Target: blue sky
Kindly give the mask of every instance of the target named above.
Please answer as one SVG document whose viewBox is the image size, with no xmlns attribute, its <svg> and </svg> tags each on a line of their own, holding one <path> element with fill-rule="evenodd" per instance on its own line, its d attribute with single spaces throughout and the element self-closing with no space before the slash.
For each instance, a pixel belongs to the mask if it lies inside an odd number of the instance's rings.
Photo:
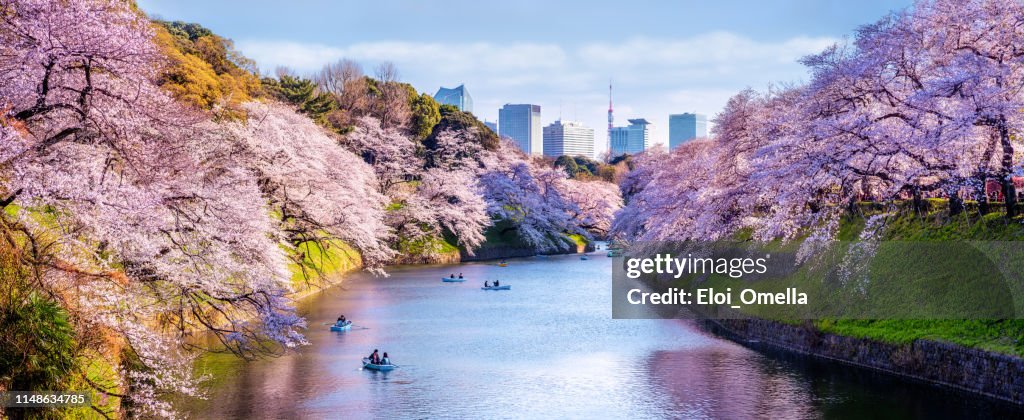
<svg viewBox="0 0 1024 420">
<path fill-rule="evenodd" d="M 249 1 L 244 3 L 188 0 L 138 0 L 142 10 L 164 19 L 197 22 L 232 40 L 267 73 L 283 65 L 302 73 L 314 72 L 324 63 L 347 57 L 362 63 L 368 74 L 381 60 L 397 63 L 403 80 L 432 95 L 440 87 L 465 83 L 475 101 L 474 114 L 483 119 L 496 121 L 498 108 L 505 103 L 533 103 L 541 105 L 544 124 L 559 118 L 577 119 L 595 128 L 598 144 L 604 144 L 609 80 L 614 82 L 616 125 L 623 125 L 628 118 L 644 117 L 654 122 L 653 141 L 667 143 L 667 125 L 669 113 L 698 112 L 713 117 L 731 95 L 746 87 L 763 90 L 773 83 L 798 83 L 806 79 L 806 72 L 795 60 L 850 36 L 858 26 L 875 21 L 892 10 L 910 6 L 911 0 L 887 1 L 749 1 L 719 0 L 699 1 L 468 1 L 397 1 L 353 2 L 307 1 L 289 2 Z"/>
</svg>

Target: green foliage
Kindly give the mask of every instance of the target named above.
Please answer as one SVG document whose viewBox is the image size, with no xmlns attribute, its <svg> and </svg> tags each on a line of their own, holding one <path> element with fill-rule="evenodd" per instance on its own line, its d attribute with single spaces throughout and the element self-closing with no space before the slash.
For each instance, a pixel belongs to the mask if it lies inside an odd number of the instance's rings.
<svg viewBox="0 0 1024 420">
<path fill-rule="evenodd" d="M 396 248 L 401 255 L 409 257 L 415 257 L 433 255 L 440 255 L 454 252 L 458 252 L 459 248 L 442 237 L 430 235 L 425 235 L 414 239 L 399 237 Z"/>
<path fill-rule="evenodd" d="M 75 331 L 68 319 L 67 313 L 56 303 L 33 292 L 14 291 L 12 296 L 5 296 L 6 301 L 0 308 L 0 360 L 0 388 L 15 390 L 69 390 L 74 378 L 73 373 L 78 370 Z M 26 416 L 37 418 L 62 418 L 64 409 L 30 408 L 16 412 L 12 409 L 9 413 L 12 418 Z"/>
<path fill-rule="evenodd" d="M 410 96 L 410 109 L 412 113 L 412 118 L 410 130 L 417 140 L 424 140 L 430 135 L 433 129 L 441 120 L 440 107 L 433 97 L 425 93 L 418 95 L 417 96 L 414 89 Z"/>
<path fill-rule="evenodd" d="M 278 100 L 297 106 L 301 106 L 307 102 L 313 100 L 316 86 L 312 81 L 301 77 L 284 74 L 277 79 L 271 78 L 262 78 L 261 82 L 266 92 L 272 97 Z"/>
<path fill-rule="evenodd" d="M 894 344 L 907 344 L 918 339 L 927 339 L 937 341 L 943 341 L 970 347 L 1019 356 L 1024 356 L 1024 320 L 826 320 L 815 321 L 814 325 L 821 331 L 848 336 L 871 339 Z"/>
<path fill-rule="evenodd" d="M 5 372 L 3 380 L 10 383 L 10 389 L 26 390 L 63 389 L 69 379 L 68 375 L 74 368 L 74 353 L 75 345 L 74 330 L 68 320 L 66 312 L 56 303 L 33 292 L 29 292 L 23 297 L 0 309 L 0 327 L 4 332 L 0 349 L 0 372 Z"/>
<path fill-rule="evenodd" d="M 317 92 L 316 85 L 313 81 L 300 77 L 285 74 L 276 79 L 272 78 L 265 78 L 261 79 L 264 92 L 274 99 L 296 106 L 300 112 L 305 114 L 318 123 L 325 126 L 329 126 L 328 116 L 338 108 L 338 103 L 335 97 L 328 93 Z"/>
<path fill-rule="evenodd" d="M 315 241 L 308 241 L 302 242 L 296 246 L 296 257 L 289 266 L 292 286 L 297 291 L 305 290 L 316 285 L 317 281 L 329 276 L 333 276 L 359 268 L 362 264 L 362 258 L 358 251 L 343 241 L 334 239 L 319 242 Z"/>
<path fill-rule="evenodd" d="M 242 115 L 237 106 L 249 100 L 260 91 L 260 83 L 256 76 L 254 63 L 235 50 L 231 41 L 218 36 L 208 29 L 194 23 L 155 21 L 156 43 L 167 58 L 167 64 L 162 70 L 159 84 L 180 100 L 208 110 L 221 105 L 226 116 L 232 117 Z"/>
<path fill-rule="evenodd" d="M 212 31 L 197 23 L 190 23 L 179 21 L 158 21 L 157 23 L 163 25 L 173 36 L 180 38 L 184 38 L 194 42 L 195 41 L 202 37 L 213 35 Z"/>
<path fill-rule="evenodd" d="M 574 177 L 579 170 L 579 166 L 573 158 L 567 155 L 562 155 L 557 158 L 555 162 L 555 167 L 560 167 L 566 172 L 569 177 Z"/>
<path fill-rule="evenodd" d="M 577 234 L 570 234 L 566 236 L 572 240 L 574 244 L 578 247 L 584 247 L 590 243 L 583 235 Z"/>
<path fill-rule="evenodd" d="M 1014 311 L 1018 314 L 1022 311 L 1020 273 L 1024 273 L 1024 262 L 1006 250 L 1014 246 L 1001 241 L 1019 241 L 1024 239 L 1024 226 L 999 214 L 961 214 L 949 219 L 944 200 L 929 200 L 929 213 L 922 215 L 912 212 L 909 203 L 895 203 L 885 206 L 869 203 L 857 203 L 856 214 L 848 214 L 840 220 L 838 239 L 845 241 L 856 240 L 865 227 L 865 217 L 884 212 L 892 212 L 879 236 L 884 241 L 866 266 L 872 279 L 891 279 L 899 281 L 871 281 L 865 287 L 864 293 L 875 297 L 876 306 L 883 306 L 887 315 L 901 310 L 906 315 L 898 319 L 825 319 L 813 321 L 813 325 L 821 331 L 897 344 L 906 344 L 918 339 L 928 339 L 1024 357 L 1024 320 L 999 316 L 994 319 L 954 320 L 914 318 L 913 314 L 934 311 L 941 302 L 915 302 L 906 296 L 907 292 L 926 290 L 929 296 L 955 304 L 968 300 L 978 300 L 971 306 L 999 312 Z M 806 264 L 781 281 L 765 280 L 759 283 L 758 291 L 778 292 L 788 285 L 798 285 L 801 291 L 824 297 L 823 291 L 841 287 L 828 281 L 826 272 L 834 264 Z M 797 323 L 798 316 L 783 317 L 779 311 L 761 312 L 753 307 L 744 306 L 743 312 L 788 323 Z M 738 281 L 712 276 L 701 287 L 742 288 Z M 798 241 L 787 244 L 779 242 L 767 245 L 774 255 L 798 246 Z M 972 241 L 969 247 L 948 247 L 941 244 L 950 241 Z M 749 239 L 749 233 L 735 235 L 737 240 Z M 1004 268 L 998 270 L 993 261 L 1000 261 Z"/>
<path fill-rule="evenodd" d="M 436 141 L 437 136 L 445 130 L 464 131 L 472 131 L 474 135 L 470 136 L 470 140 L 479 143 L 484 149 L 493 151 L 498 149 L 500 141 L 497 134 L 471 114 L 459 110 L 455 107 L 448 105 L 442 105 L 439 107 L 440 119 L 424 142 L 424 145 L 429 149 L 435 149 L 437 144 Z"/>
<path fill-rule="evenodd" d="M 624 162 L 628 165 L 630 170 L 634 169 L 633 168 L 633 160 L 631 154 L 621 154 L 610 159 L 608 164 L 615 165 Z"/>
<path fill-rule="evenodd" d="M 584 156 L 575 156 L 563 155 L 558 157 L 554 163 L 555 167 L 563 168 L 569 177 L 577 179 L 588 179 L 597 176 L 608 182 L 614 182 L 617 172 L 616 168 L 612 165 L 599 162 Z"/>
</svg>

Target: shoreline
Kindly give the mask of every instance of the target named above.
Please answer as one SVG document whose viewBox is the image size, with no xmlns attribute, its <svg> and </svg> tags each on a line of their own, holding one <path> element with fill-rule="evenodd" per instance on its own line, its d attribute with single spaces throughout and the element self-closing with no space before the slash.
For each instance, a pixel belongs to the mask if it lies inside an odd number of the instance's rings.
<svg viewBox="0 0 1024 420">
<path fill-rule="evenodd" d="M 907 344 L 892 344 L 870 339 L 827 333 L 806 325 L 794 325 L 754 318 L 750 319 L 696 320 L 698 326 L 732 341 L 759 351 L 772 350 L 812 357 L 826 361 L 882 373 L 1024 407 L 1024 358 L 944 342 L 920 339 Z"/>
<path fill-rule="evenodd" d="M 471 262 L 479 262 L 494 261 L 512 258 L 527 258 L 539 255 L 567 255 L 596 252 L 595 240 L 574 250 L 567 248 L 556 252 L 544 253 L 533 250 L 526 255 L 526 248 L 498 247 L 487 248 L 486 250 L 496 252 L 488 252 L 486 256 L 479 254 L 467 257 L 467 253 L 463 250 L 459 251 L 458 258 L 443 257 L 436 261 L 418 259 L 405 262 L 398 260 L 384 267 L 392 267 L 430 265 L 450 265 Z M 326 290 L 344 283 L 349 274 L 361 270 L 363 266 L 359 265 L 324 276 L 316 280 L 319 284 L 312 285 L 289 295 L 289 298 L 296 302 L 299 302 L 316 295 Z"/>
</svg>

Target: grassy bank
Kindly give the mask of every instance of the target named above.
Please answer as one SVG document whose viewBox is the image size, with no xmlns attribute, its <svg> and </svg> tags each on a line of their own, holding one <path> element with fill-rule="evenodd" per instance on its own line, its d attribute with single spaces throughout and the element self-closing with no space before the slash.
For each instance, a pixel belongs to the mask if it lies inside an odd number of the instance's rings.
<svg viewBox="0 0 1024 420">
<path fill-rule="evenodd" d="M 1024 260 L 1012 252 L 1013 245 L 1001 241 L 1024 241 L 1024 227 L 1019 219 L 1009 220 L 997 213 L 980 216 L 976 213 L 966 213 L 950 218 L 942 200 L 932 200 L 927 214 L 918 214 L 902 206 L 884 208 L 864 203 L 840 221 L 839 240 L 855 241 L 865 229 L 867 218 L 883 212 L 890 214 L 874 238 L 885 241 L 868 259 L 854 264 L 864 271 L 858 275 L 868 280 L 858 283 L 852 280 L 837 281 L 836 268 L 849 250 L 850 242 L 833 245 L 837 251 L 822 260 L 805 263 L 777 278 L 756 281 L 758 292 L 783 292 L 788 287 L 796 287 L 810 296 L 825 297 L 809 303 L 809 312 L 796 306 L 744 306 L 738 310 L 748 315 L 793 324 L 811 324 L 821 331 L 894 344 L 905 344 L 921 338 L 1017 356 L 1024 356 L 1024 320 L 1011 319 L 1024 312 Z M 856 305 L 868 305 L 859 309 L 867 313 L 878 313 L 877 319 L 819 319 L 805 322 L 803 314 L 835 305 Z M 674 286 L 741 290 L 752 283 L 720 275 L 711 275 L 703 278 L 691 277 L 674 282 Z M 968 320 L 928 319 L 932 314 L 941 312 L 943 305 L 962 305 L 991 310 L 991 315 Z M 760 250 L 774 254 L 794 254 L 801 241 L 766 243 Z M 857 287 L 863 295 L 874 297 L 861 302 L 852 302 Z M 950 247 L 951 241 L 972 241 L 970 247 Z M 916 294 L 922 292 L 933 298 L 926 301 L 914 301 Z M 734 239 L 749 240 L 749 234 L 741 234 Z"/>
</svg>

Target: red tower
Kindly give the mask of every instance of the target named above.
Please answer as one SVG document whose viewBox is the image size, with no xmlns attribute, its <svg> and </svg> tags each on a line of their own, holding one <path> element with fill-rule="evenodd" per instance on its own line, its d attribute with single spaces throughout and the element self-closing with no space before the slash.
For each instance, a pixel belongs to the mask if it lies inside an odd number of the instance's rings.
<svg viewBox="0 0 1024 420">
<path fill-rule="evenodd" d="M 612 84 L 610 79 L 609 84 L 609 97 L 608 120 L 607 143 L 607 151 L 610 153 L 611 148 L 610 147 L 611 136 L 613 127 L 613 123 L 614 119 L 613 114 L 612 89 Z"/>
</svg>

